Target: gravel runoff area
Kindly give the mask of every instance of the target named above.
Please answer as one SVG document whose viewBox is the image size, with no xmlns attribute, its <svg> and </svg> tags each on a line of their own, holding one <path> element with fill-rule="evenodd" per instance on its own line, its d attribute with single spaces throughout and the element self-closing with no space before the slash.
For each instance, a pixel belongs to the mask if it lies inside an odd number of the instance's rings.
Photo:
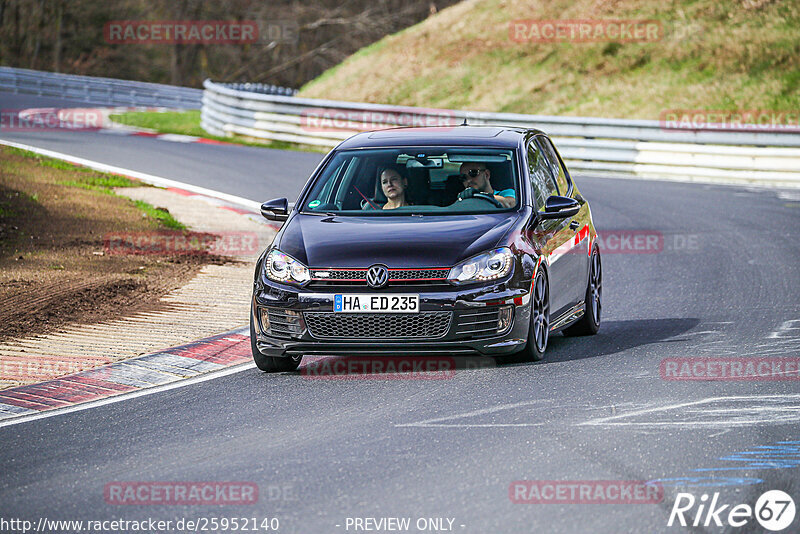
<svg viewBox="0 0 800 534">
<path fill-rule="evenodd" d="M 212 200 L 175 191 L 149 187 L 116 189 L 118 194 L 165 208 L 179 221 L 195 232 L 222 235 L 215 248 L 215 253 L 232 257 L 227 263 L 205 265 L 186 285 L 163 296 L 155 309 L 138 311 L 116 319 L 85 324 L 70 324 L 52 333 L 10 339 L 0 343 L 0 366 L 5 370 L 0 381 L 0 389 L 46 380 L 180 344 L 233 329 L 247 324 L 254 261 L 260 251 L 270 243 L 275 233 L 274 228 L 259 221 L 257 217 L 218 205 Z M 125 246 L 109 242 L 107 252 L 125 253 Z M 182 246 L 173 241 L 170 246 Z"/>
</svg>

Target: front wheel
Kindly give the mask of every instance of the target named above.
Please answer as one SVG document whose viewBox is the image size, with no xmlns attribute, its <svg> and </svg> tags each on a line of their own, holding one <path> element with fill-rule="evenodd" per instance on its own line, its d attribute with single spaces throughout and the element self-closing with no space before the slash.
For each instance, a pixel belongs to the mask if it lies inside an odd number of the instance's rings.
<svg viewBox="0 0 800 534">
<path fill-rule="evenodd" d="M 263 355 L 257 348 L 256 337 L 253 315 L 251 311 L 250 318 L 250 330 L 251 350 L 255 364 L 261 371 L 268 372 L 288 372 L 297 370 L 302 358 L 303 357 L 272 357 Z"/>
<path fill-rule="evenodd" d="M 602 306 L 602 270 L 599 250 L 595 247 L 591 257 L 589 279 L 585 296 L 584 315 L 580 320 L 563 331 L 564 335 L 569 336 L 578 336 L 593 335 L 597 333 L 600 325 Z"/>
<path fill-rule="evenodd" d="M 499 363 L 523 362 L 538 361 L 542 360 L 548 343 L 550 330 L 549 299 L 549 292 L 547 278 L 543 270 L 539 270 L 535 277 L 532 289 L 530 308 L 531 314 L 529 331 L 525 348 L 510 356 L 498 358 Z"/>
</svg>

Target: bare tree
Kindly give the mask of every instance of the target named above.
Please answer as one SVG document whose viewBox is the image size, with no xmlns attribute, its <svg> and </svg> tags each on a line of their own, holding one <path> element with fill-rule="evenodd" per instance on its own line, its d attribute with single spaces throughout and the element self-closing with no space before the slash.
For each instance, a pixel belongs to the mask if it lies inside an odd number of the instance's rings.
<svg viewBox="0 0 800 534">
<path fill-rule="evenodd" d="M 297 88 L 364 46 L 422 20 L 440 8 L 453 4 L 456 0 L 336 0 L 317 0 L 312 3 L 299 0 L 219 0 L 213 3 L 199 0 L 114 0 L 110 3 L 91 0 L 0 0 L 0 65 L 46 68 L 78 74 L 99 75 L 200 87 L 204 78 L 226 81 L 258 81 Z M 103 32 L 104 23 L 121 20 L 201 20 L 256 21 L 263 32 L 257 43 L 236 45 L 216 44 L 116 44 L 106 42 Z M 280 31 L 283 27 L 296 38 L 281 38 Z M 273 38 L 274 29 L 278 29 L 278 38 Z"/>
</svg>

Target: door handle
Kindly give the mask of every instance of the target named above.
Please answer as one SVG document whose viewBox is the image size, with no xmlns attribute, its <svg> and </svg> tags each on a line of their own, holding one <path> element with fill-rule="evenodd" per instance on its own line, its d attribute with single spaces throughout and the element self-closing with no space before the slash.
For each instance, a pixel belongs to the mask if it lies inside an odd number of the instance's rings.
<svg viewBox="0 0 800 534">
<path fill-rule="evenodd" d="M 569 224 L 570 229 L 575 230 L 579 227 L 579 222 L 574 220 Z"/>
</svg>

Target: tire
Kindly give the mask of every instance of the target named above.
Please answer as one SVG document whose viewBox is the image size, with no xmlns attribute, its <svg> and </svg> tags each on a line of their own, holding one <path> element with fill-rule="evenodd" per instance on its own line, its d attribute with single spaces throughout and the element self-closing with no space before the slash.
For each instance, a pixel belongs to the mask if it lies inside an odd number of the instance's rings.
<svg viewBox="0 0 800 534">
<path fill-rule="evenodd" d="M 592 253 L 590 263 L 589 280 L 586 291 L 585 298 L 585 313 L 581 319 L 563 331 L 565 336 L 579 336 L 594 335 L 598 332 L 601 320 L 602 302 L 602 265 L 599 250 L 595 247 Z"/>
<path fill-rule="evenodd" d="M 530 323 L 527 341 L 525 348 L 511 356 L 502 356 L 497 358 L 498 363 L 510 363 L 535 362 L 543 359 L 549 338 L 550 328 L 550 323 L 549 308 L 550 310 L 548 280 L 543 270 L 539 270 L 533 282 L 530 306 Z"/>
<path fill-rule="evenodd" d="M 256 343 L 256 337 L 254 325 L 253 313 L 251 311 L 250 318 L 250 331 L 251 349 L 254 361 L 259 370 L 266 372 L 287 372 L 296 371 L 303 357 L 272 357 L 263 355 L 258 349 Z"/>
</svg>

